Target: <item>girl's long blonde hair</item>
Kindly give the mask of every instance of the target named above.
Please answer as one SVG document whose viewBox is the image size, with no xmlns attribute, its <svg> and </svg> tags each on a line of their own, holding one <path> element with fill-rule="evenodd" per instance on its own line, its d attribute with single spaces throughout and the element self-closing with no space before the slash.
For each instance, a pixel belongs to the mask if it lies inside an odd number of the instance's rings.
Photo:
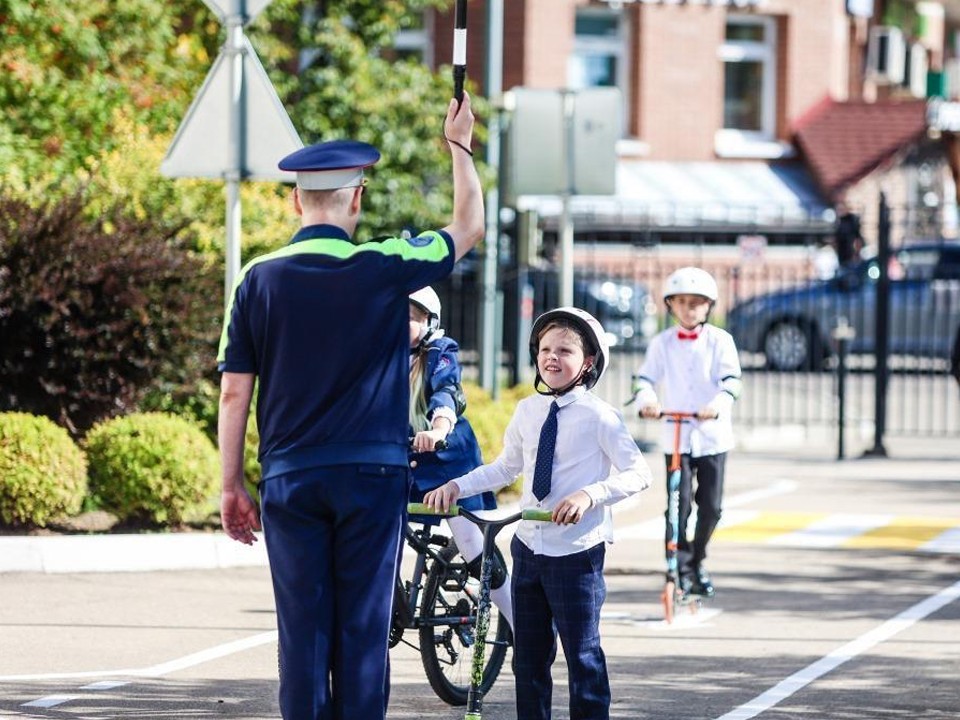
<svg viewBox="0 0 960 720">
<path fill-rule="evenodd" d="M 424 391 L 424 376 L 426 367 L 427 355 L 426 351 L 420 351 L 411 363 L 409 376 L 410 392 L 409 415 L 409 423 L 414 433 L 432 429 L 427 416 L 427 403 Z"/>
</svg>

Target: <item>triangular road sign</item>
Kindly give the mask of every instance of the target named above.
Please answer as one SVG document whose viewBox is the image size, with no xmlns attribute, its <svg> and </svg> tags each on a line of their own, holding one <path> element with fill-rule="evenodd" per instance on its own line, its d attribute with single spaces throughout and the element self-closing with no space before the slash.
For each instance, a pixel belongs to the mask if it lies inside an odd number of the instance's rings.
<svg viewBox="0 0 960 720">
<path fill-rule="evenodd" d="M 219 55 L 187 113 L 160 167 L 161 172 L 168 177 L 186 177 L 224 179 L 228 173 L 239 171 L 241 179 L 258 180 L 293 181 L 293 175 L 279 171 L 277 164 L 282 157 L 302 147 L 302 143 L 278 97 L 275 90 L 248 39 L 243 37 L 242 90 L 240 94 L 241 167 L 235 167 L 237 154 L 230 136 L 230 116 L 232 104 L 230 64 L 224 52 Z"/>
<path fill-rule="evenodd" d="M 203 0 L 206 5 L 217 15 L 222 24 L 229 17 L 240 16 L 244 19 L 244 24 L 248 24 L 253 21 L 256 17 L 273 0 Z"/>
</svg>

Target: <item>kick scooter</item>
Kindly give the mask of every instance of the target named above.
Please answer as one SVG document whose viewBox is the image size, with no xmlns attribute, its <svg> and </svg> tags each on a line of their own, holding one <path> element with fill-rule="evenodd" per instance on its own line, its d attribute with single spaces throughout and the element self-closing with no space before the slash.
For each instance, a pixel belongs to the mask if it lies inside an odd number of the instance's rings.
<svg viewBox="0 0 960 720">
<path fill-rule="evenodd" d="M 666 622 L 672 623 L 676 606 L 690 605 L 692 613 L 696 611 L 699 603 L 699 598 L 683 591 L 680 581 L 677 554 L 680 530 L 679 525 L 679 506 L 681 471 L 680 445 L 682 432 L 682 424 L 696 418 L 695 413 L 670 411 L 661 411 L 660 416 L 675 424 L 673 451 L 668 471 L 667 521 L 670 527 L 670 534 L 665 543 L 665 551 L 667 570 L 667 579 L 661 596 Z"/>
<path fill-rule="evenodd" d="M 498 519 L 485 519 L 455 505 L 445 513 L 436 511 L 428 505 L 421 503 L 410 503 L 408 507 L 408 514 L 431 515 L 443 517 L 459 516 L 467 519 L 477 525 L 483 533 L 483 545 L 480 578 L 480 596 L 478 602 L 471 670 L 466 713 L 463 720 L 482 720 L 482 710 L 483 696 L 480 686 L 482 681 L 485 662 L 485 647 L 491 609 L 490 590 L 495 542 L 496 536 L 502 528 L 521 519 L 546 522 L 552 521 L 552 510 L 526 509 L 512 515 Z"/>
</svg>

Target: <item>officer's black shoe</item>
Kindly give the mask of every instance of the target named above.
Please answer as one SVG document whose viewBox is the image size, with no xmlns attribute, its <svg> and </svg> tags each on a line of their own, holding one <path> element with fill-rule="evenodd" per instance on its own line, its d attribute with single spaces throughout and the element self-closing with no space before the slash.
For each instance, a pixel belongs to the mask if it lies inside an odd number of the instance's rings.
<svg viewBox="0 0 960 720">
<path fill-rule="evenodd" d="M 708 572 L 701 565 L 695 569 L 695 575 L 690 592 L 693 594 L 709 598 L 715 596 L 715 589 Z"/>
</svg>

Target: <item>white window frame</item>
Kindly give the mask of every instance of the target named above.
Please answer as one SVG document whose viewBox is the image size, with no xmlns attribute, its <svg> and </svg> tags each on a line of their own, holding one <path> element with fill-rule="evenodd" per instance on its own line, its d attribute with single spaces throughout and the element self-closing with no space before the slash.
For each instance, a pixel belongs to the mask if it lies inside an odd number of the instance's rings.
<svg viewBox="0 0 960 720">
<path fill-rule="evenodd" d="M 620 91 L 623 98 L 623 128 L 628 127 L 629 115 L 629 77 L 630 73 L 629 60 L 629 28 L 622 10 L 597 7 L 580 7 L 575 10 L 577 16 L 613 17 L 616 21 L 617 31 L 616 36 L 602 37 L 575 35 L 573 50 L 567 64 L 567 85 L 571 90 L 587 89 L 573 84 L 573 60 L 580 55 L 602 55 L 615 57 L 616 69 L 615 85 Z"/>
<path fill-rule="evenodd" d="M 718 55 L 724 66 L 724 83 L 726 75 L 726 64 L 740 62 L 758 62 L 762 64 L 761 109 L 761 129 L 757 131 L 723 127 L 716 132 L 715 149 L 718 155 L 726 157 L 749 157 L 768 158 L 783 157 L 792 153 L 790 144 L 776 142 L 777 74 L 777 55 L 778 39 L 775 18 L 767 16 L 730 14 L 727 18 L 727 25 L 761 26 L 764 31 L 764 42 L 725 40 L 719 49 Z M 726 100 L 724 91 L 723 98 L 724 104 Z"/>
</svg>

